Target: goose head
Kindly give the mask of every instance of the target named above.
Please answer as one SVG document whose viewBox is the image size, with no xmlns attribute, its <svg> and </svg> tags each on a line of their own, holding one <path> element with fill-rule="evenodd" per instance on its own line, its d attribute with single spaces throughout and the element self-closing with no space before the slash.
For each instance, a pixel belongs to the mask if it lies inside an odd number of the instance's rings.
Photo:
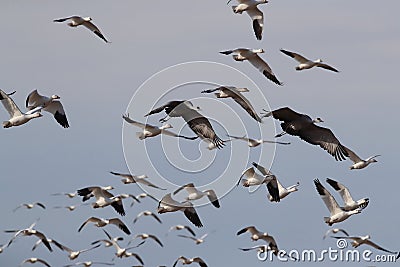
<svg viewBox="0 0 400 267">
<path fill-rule="evenodd" d="M 44 116 L 40 113 L 38 112 L 33 114 L 33 118 L 36 118 Z"/>
<path fill-rule="evenodd" d="M 262 49 L 253 49 L 252 52 L 257 54 L 258 53 L 262 53 L 266 52 Z"/>
<path fill-rule="evenodd" d="M 59 99 L 61 98 L 57 95 L 52 95 L 51 98 L 53 100 Z"/>
<path fill-rule="evenodd" d="M 161 125 L 163 126 L 159 127 L 161 130 L 171 128 L 172 128 L 174 127 L 170 124 L 164 124 L 166 125 Z"/>
<path fill-rule="evenodd" d="M 112 190 L 115 188 L 112 186 L 105 186 L 107 187 L 102 187 L 103 190 Z"/>
<path fill-rule="evenodd" d="M 84 17 L 83 20 L 88 21 L 92 21 L 92 18 L 90 17 Z"/>
<path fill-rule="evenodd" d="M 318 59 L 314 62 L 320 63 L 323 62 L 322 59 Z"/>
<path fill-rule="evenodd" d="M 319 117 L 318 117 L 312 121 L 314 122 L 312 123 L 318 123 L 325 122 Z"/>
</svg>

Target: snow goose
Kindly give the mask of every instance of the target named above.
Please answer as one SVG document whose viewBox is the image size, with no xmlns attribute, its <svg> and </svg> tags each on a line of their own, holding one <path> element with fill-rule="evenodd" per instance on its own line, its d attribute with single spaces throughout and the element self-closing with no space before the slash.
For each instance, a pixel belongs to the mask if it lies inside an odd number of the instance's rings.
<svg viewBox="0 0 400 267">
<path fill-rule="evenodd" d="M 94 208 L 103 208 L 110 205 L 121 215 L 124 216 L 125 212 L 122 201 L 122 198 L 118 196 L 115 196 L 106 190 L 112 190 L 114 188 L 111 186 L 106 187 L 92 186 L 93 187 L 88 187 L 80 189 L 77 191 L 79 196 L 83 196 L 83 201 L 85 201 L 89 199 L 94 196 L 96 198 L 96 202 L 92 204 L 93 209 Z"/>
<path fill-rule="evenodd" d="M 193 223 L 196 227 L 201 227 L 203 226 L 199 217 L 191 202 L 187 201 L 181 202 L 175 201 L 177 200 L 172 199 L 171 193 L 167 193 L 160 201 L 158 207 L 158 213 L 161 214 L 165 213 L 170 212 L 182 211 L 189 221 Z"/>
<path fill-rule="evenodd" d="M 236 6 L 232 6 L 233 12 L 236 14 L 241 14 L 245 11 L 249 15 L 253 22 L 253 29 L 257 40 L 261 40 L 262 38 L 263 29 L 264 23 L 264 17 L 262 12 L 258 9 L 258 5 L 268 3 L 268 0 L 237 0 L 240 4 Z"/>
<path fill-rule="evenodd" d="M 314 145 L 318 145 L 325 150 L 331 155 L 338 161 L 346 160 L 344 158 L 349 156 L 349 155 L 345 148 L 335 136 L 330 129 L 325 128 L 315 125 L 315 123 L 322 122 L 324 121 L 320 118 L 312 119 L 307 115 L 298 113 L 287 107 L 268 112 L 263 116 L 266 117 L 272 116 L 275 119 L 282 121 L 281 126 L 282 130 L 289 135 L 298 136 L 303 140 L 309 143 Z"/>
<path fill-rule="evenodd" d="M 147 197 L 152 199 L 157 202 L 158 202 L 160 201 L 156 199 L 156 198 L 149 194 L 145 193 L 142 193 L 136 196 L 137 200 L 138 199 L 148 198 Z M 132 201 L 131 205 L 130 203 L 130 207 L 132 207 L 134 205 L 135 201 Z M 139 202 L 140 204 L 140 201 Z"/>
<path fill-rule="evenodd" d="M 50 97 L 40 95 L 37 90 L 33 90 L 28 96 L 26 100 L 26 107 L 30 110 L 41 107 L 43 110 L 53 114 L 55 120 L 63 127 L 68 129 L 69 125 L 63 106 L 59 100 L 57 100 L 61 98 L 57 95 L 53 95 Z"/>
<path fill-rule="evenodd" d="M 316 67 L 320 67 L 334 72 L 339 72 L 339 71 L 332 67 L 324 63 L 323 64 L 321 59 L 318 59 L 314 61 L 308 59 L 299 54 L 281 49 L 280 50 L 281 52 L 288 56 L 293 58 L 300 63 L 295 69 L 299 71 L 301 70 L 308 69 L 309 69 L 316 66 Z"/>
<path fill-rule="evenodd" d="M 175 262 L 173 265 L 173 267 L 174 267 L 179 263 L 177 262 L 182 262 L 183 265 L 188 265 L 193 263 L 197 263 L 202 267 L 207 267 L 207 264 L 199 257 L 191 258 L 187 258 L 183 256 L 180 256 Z"/>
<path fill-rule="evenodd" d="M 350 165 L 350 170 L 357 169 L 362 169 L 368 166 L 369 164 L 377 162 L 378 161 L 374 158 L 381 156 L 382 155 L 378 155 L 372 156 L 364 160 L 360 158 L 356 153 L 349 149 L 350 148 L 345 147 L 346 150 L 349 155 L 349 157 L 354 164 L 351 167 Z"/>
<path fill-rule="evenodd" d="M 12 99 L 8 94 L 1 90 L 0 91 L 0 99 L 3 105 L 9 114 L 11 118 L 7 121 L 3 121 L 3 127 L 5 128 L 9 128 L 13 126 L 18 126 L 26 123 L 32 119 L 44 116 L 40 113 L 41 108 L 36 108 L 29 111 L 25 113 L 22 113 L 21 111 Z"/>
<path fill-rule="evenodd" d="M 242 186 L 247 187 L 265 184 L 269 193 L 272 197 L 274 202 L 279 202 L 280 200 L 279 195 L 279 191 L 277 181 L 275 176 L 268 170 L 264 167 L 254 162 L 253 161 L 253 166 L 257 168 L 262 174 L 262 175 L 256 173 L 253 167 L 251 167 L 245 170 L 240 177 L 237 183 L 237 187 L 244 176 L 245 178 Z"/>
<path fill-rule="evenodd" d="M 247 60 L 262 73 L 267 78 L 278 85 L 283 85 L 283 83 L 279 81 L 275 75 L 272 71 L 271 67 L 262 59 L 257 55 L 260 53 L 264 53 L 264 49 L 256 49 L 238 48 L 238 49 L 223 51 L 219 52 L 222 54 L 227 55 L 233 54 L 233 59 L 236 61 L 243 61 Z"/>
<path fill-rule="evenodd" d="M 109 265 L 107 266 L 116 265 L 113 263 L 102 262 L 90 261 L 86 261 L 84 262 L 78 262 L 73 264 L 65 265 L 63 266 L 65 267 L 69 267 L 83 265 L 81 266 L 89 267 L 93 265 Z"/>
<path fill-rule="evenodd" d="M 111 237 L 107 231 L 103 230 L 106 235 L 107 235 L 108 239 L 109 240 L 99 240 L 104 242 L 106 242 L 104 241 L 111 242 L 115 249 L 116 249 L 116 254 L 115 252 L 116 257 L 121 258 L 134 257 L 143 265 L 144 263 L 140 256 L 138 254 L 129 252 L 128 250 L 135 248 L 136 248 L 144 243 L 144 241 L 141 243 L 135 246 L 126 248 L 121 248 L 115 239 L 111 238 Z"/>
<path fill-rule="evenodd" d="M 156 220 L 161 224 L 162 222 L 158 216 L 152 212 L 147 210 L 145 211 L 143 211 L 138 214 L 133 221 L 133 224 L 135 224 L 138 220 L 140 217 L 145 216 L 150 216 L 154 218 Z"/>
<path fill-rule="evenodd" d="M 39 202 L 34 202 L 36 203 L 25 203 L 21 204 L 14 209 L 13 208 L 13 212 L 14 212 L 19 209 L 19 208 L 24 207 L 28 209 L 31 209 L 35 207 L 36 206 L 38 206 L 42 208 L 42 209 L 46 209 L 45 205 Z"/>
<path fill-rule="evenodd" d="M 66 246 L 62 245 L 63 250 L 65 250 L 68 254 L 68 256 L 70 260 L 74 260 L 74 259 L 78 258 L 81 253 L 87 252 L 97 248 L 101 246 L 100 244 L 96 245 L 96 246 L 85 249 L 75 251 Z"/>
<path fill-rule="evenodd" d="M 77 207 L 82 206 L 86 206 L 90 204 L 84 203 L 82 204 L 76 205 L 60 206 L 54 206 L 53 208 L 57 209 L 61 209 L 64 208 L 70 211 L 74 211 Z"/>
<path fill-rule="evenodd" d="M 180 187 L 173 192 L 173 196 L 179 192 L 184 189 L 188 192 L 188 196 L 186 198 L 187 201 L 196 200 L 200 199 L 205 196 L 207 196 L 210 201 L 215 208 L 220 208 L 220 204 L 219 203 L 218 198 L 214 190 L 210 189 L 209 190 L 201 191 L 196 188 L 193 183 L 189 183 Z"/>
<path fill-rule="evenodd" d="M 228 137 L 239 140 L 242 140 L 247 142 L 249 147 L 256 147 L 264 143 L 269 143 L 285 145 L 289 145 L 291 143 L 287 142 L 284 142 L 272 141 L 260 139 L 252 139 L 245 136 L 241 137 L 236 136 L 228 135 Z"/>
<path fill-rule="evenodd" d="M 129 118 L 129 115 L 123 115 L 123 119 L 130 124 L 143 129 L 143 132 L 137 132 L 137 137 L 141 140 L 143 140 L 149 137 L 154 137 L 163 134 L 168 136 L 184 138 L 185 139 L 194 140 L 198 138 L 197 136 L 195 137 L 188 137 L 176 134 L 165 129 L 172 128 L 174 127 L 170 124 L 166 124 L 160 127 L 155 126 L 148 124 L 144 124 L 133 120 Z"/>
<path fill-rule="evenodd" d="M 213 94 L 218 98 L 231 98 L 243 108 L 252 118 L 261 123 L 261 119 L 253 107 L 248 99 L 242 95 L 242 92 L 248 92 L 250 91 L 246 88 L 239 88 L 231 86 L 223 86 L 213 89 L 204 90 L 200 93 L 210 93 L 217 92 Z"/>
<path fill-rule="evenodd" d="M 70 193 L 54 193 L 50 195 L 54 196 L 58 196 L 63 195 L 68 197 L 69 198 L 73 198 L 77 196 L 77 192 L 72 192 Z"/>
<path fill-rule="evenodd" d="M 0 255 L 2 253 L 7 246 L 7 244 L 4 244 L 0 245 Z"/>
<path fill-rule="evenodd" d="M 121 179 L 121 182 L 125 184 L 138 183 L 140 183 L 147 186 L 162 190 L 167 190 L 163 188 L 161 188 L 146 180 L 148 177 L 147 175 L 137 175 L 125 174 L 113 172 L 111 171 L 110 173 L 117 176 L 123 177 L 123 179 Z"/>
<path fill-rule="evenodd" d="M 315 179 L 314 182 L 317 191 L 326 205 L 330 212 L 330 217 L 324 217 L 324 221 L 330 226 L 334 225 L 333 224 L 341 222 L 345 220 L 351 216 L 351 215 L 361 213 L 361 209 L 357 209 L 349 211 L 346 211 L 340 208 L 338 204 L 334 198 L 330 193 L 320 182 L 318 179 Z"/>
<path fill-rule="evenodd" d="M 300 184 L 298 181 L 297 183 L 286 188 L 287 187 L 283 187 L 279 181 L 279 179 L 276 179 L 278 187 L 279 194 L 279 198 L 282 199 L 289 195 L 290 193 L 298 191 L 298 188 Z M 273 201 L 273 197 L 269 194 L 267 195 L 268 199 L 272 202 Z"/>
<path fill-rule="evenodd" d="M 125 239 L 122 237 L 116 237 L 112 238 L 112 241 L 108 240 L 102 239 L 91 242 L 91 245 L 94 245 L 102 242 L 102 244 L 103 242 L 105 247 L 109 247 L 113 246 L 113 242 L 111 241 L 118 242 L 118 241 L 122 241 Z"/>
<path fill-rule="evenodd" d="M 147 240 L 148 238 L 152 239 L 156 242 L 162 247 L 164 247 L 164 246 L 160 240 L 159 239 L 159 238 L 154 235 L 145 233 L 141 233 L 143 234 L 139 234 L 134 237 L 131 241 L 129 241 L 128 245 L 134 240 L 138 238 L 140 238 L 142 240 Z"/>
<path fill-rule="evenodd" d="M 326 181 L 329 184 L 339 193 L 345 204 L 345 206 L 340 208 L 346 211 L 349 211 L 357 209 L 364 209 L 368 206 L 369 202 L 369 198 L 364 198 L 357 201 L 354 201 L 347 187 L 346 187 L 342 184 L 336 181 L 329 178 L 327 178 Z"/>
<path fill-rule="evenodd" d="M 44 260 L 39 258 L 31 257 L 32 258 L 25 259 L 25 260 L 21 262 L 19 266 L 21 266 L 25 263 L 31 263 L 33 264 L 38 262 L 48 267 L 51 267 L 49 263 L 48 263 Z"/>
<path fill-rule="evenodd" d="M 270 247 L 274 254 L 277 255 L 279 251 L 277 244 L 275 240 L 272 236 L 265 232 L 261 232 L 258 230 L 257 230 L 255 226 L 248 226 L 238 231 L 237 234 L 238 236 L 244 233 L 248 232 L 252 235 L 251 236 L 252 241 L 264 240 L 265 241 L 268 243 L 268 247 Z"/>
<path fill-rule="evenodd" d="M 169 231 L 176 230 L 182 230 L 186 229 L 193 237 L 197 235 L 195 233 L 189 226 L 183 225 L 174 225 L 176 226 L 172 226 L 169 230 Z"/>
<path fill-rule="evenodd" d="M 36 220 L 35 222 L 31 224 L 28 228 L 19 230 L 6 230 L 3 232 L 10 233 L 15 233 L 14 235 L 8 243 L 7 246 L 8 248 L 10 245 L 17 237 L 22 236 L 35 236 L 40 239 L 41 239 L 43 244 L 48 248 L 48 250 L 52 252 L 53 251 L 51 247 L 49 241 L 48 243 L 47 238 L 43 233 L 36 230 L 34 228 L 37 222 Z"/>
<path fill-rule="evenodd" d="M 54 19 L 53 22 L 63 22 L 68 20 L 69 21 L 68 26 L 72 27 L 76 27 L 82 25 L 94 33 L 103 40 L 107 43 L 110 43 L 104 36 L 99 29 L 99 28 L 92 23 L 92 18 L 90 17 L 70 16 L 72 17 L 68 17 L 59 19 Z"/>
<path fill-rule="evenodd" d="M 148 116 L 153 114 L 158 113 L 164 110 L 168 115 L 160 120 L 164 122 L 170 118 L 167 117 L 182 117 L 194 133 L 203 140 L 207 140 L 211 142 L 219 149 L 223 148 L 224 142 L 216 134 L 210 122 L 207 118 L 203 116 L 197 111 L 199 108 L 194 107 L 192 103 L 186 100 L 180 101 L 171 101 L 165 104 L 160 107 L 154 109 L 144 116 Z"/>
<path fill-rule="evenodd" d="M 343 229 L 337 228 L 333 228 L 328 230 L 327 230 L 323 237 L 324 240 L 330 233 L 331 233 L 335 234 L 341 232 L 347 236 L 349 236 L 349 234 Z"/>
<path fill-rule="evenodd" d="M 79 227 L 78 232 L 80 232 L 84 226 L 88 223 L 94 223 L 95 226 L 99 227 L 103 227 L 107 225 L 111 224 L 115 225 L 128 235 L 132 234 L 131 233 L 126 225 L 118 218 L 106 219 L 94 217 L 90 217 Z"/>
<path fill-rule="evenodd" d="M 184 238 L 190 239 L 194 241 L 196 245 L 198 245 L 204 243 L 205 239 L 208 235 L 208 233 L 207 233 L 203 235 L 199 238 L 196 238 L 192 236 L 182 235 L 179 234 L 178 236 Z"/>
<path fill-rule="evenodd" d="M 398 259 L 400 258 L 400 252 L 396 252 L 390 251 L 378 245 L 370 240 L 370 235 L 365 235 L 367 236 L 344 236 L 342 237 L 332 236 L 332 238 L 341 239 L 346 239 L 353 240 L 352 242 L 352 246 L 355 248 L 363 244 L 371 246 L 379 250 L 389 253 L 399 255 L 395 258 Z"/>
</svg>

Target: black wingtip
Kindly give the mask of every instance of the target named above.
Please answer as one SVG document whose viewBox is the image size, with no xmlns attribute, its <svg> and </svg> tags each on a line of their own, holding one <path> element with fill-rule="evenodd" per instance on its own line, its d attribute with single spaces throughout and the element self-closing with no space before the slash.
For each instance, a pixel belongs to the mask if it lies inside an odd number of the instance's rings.
<svg viewBox="0 0 400 267">
<path fill-rule="evenodd" d="M 341 190 L 338 184 L 338 182 L 329 178 L 326 178 L 326 182 L 332 186 L 336 191 Z"/>
</svg>

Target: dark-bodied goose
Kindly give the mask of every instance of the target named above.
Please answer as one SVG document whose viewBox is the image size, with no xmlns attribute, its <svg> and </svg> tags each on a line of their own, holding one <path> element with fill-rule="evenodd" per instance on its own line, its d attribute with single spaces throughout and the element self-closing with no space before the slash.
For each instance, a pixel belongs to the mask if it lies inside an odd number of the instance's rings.
<svg viewBox="0 0 400 267">
<path fill-rule="evenodd" d="M 372 163 L 376 163 L 378 161 L 374 158 L 381 156 L 382 155 L 378 155 L 372 156 L 364 160 L 359 157 L 356 153 L 349 149 L 350 148 L 345 147 L 346 150 L 349 155 L 349 157 L 354 164 L 351 167 L 350 165 L 350 170 L 357 169 L 362 169 L 366 167 L 370 164 Z"/>
<path fill-rule="evenodd" d="M 256 173 L 253 167 L 251 167 L 244 171 L 240 177 L 237 183 L 237 187 L 244 176 L 247 178 L 245 180 L 244 178 L 243 186 L 246 187 L 255 186 L 263 184 L 266 184 L 266 186 L 270 196 L 272 196 L 272 201 L 279 202 L 280 200 L 279 194 L 279 190 L 276 177 L 270 171 L 264 167 L 254 162 L 253 161 L 253 166 L 257 168 L 262 174 L 261 176 L 260 174 Z"/>
<path fill-rule="evenodd" d="M 194 208 L 192 203 L 188 201 L 180 202 L 177 201 L 173 199 L 172 200 L 171 193 L 167 193 L 160 201 L 157 210 L 159 214 L 170 212 L 182 211 L 189 221 L 193 223 L 196 227 L 201 227 L 203 226 L 201 221 L 195 209 Z"/>
<path fill-rule="evenodd" d="M 49 113 L 53 114 L 55 120 L 63 127 L 68 129 L 69 125 L 63 106 L 59 100 L 57 100 L 61 98 L 57 95 L 53 95 L 50 97 L 40 95 L 37 90 L 33 90 L 28 96 L 26 100 L 26 107 L 30 110 L 40 107 L 45 111 L 49 112 Z"/>
<path fill-rule="evenodd" d="M 357 209 L 364 209 L 368 206 L 369 202 L 369 198 L 364 198 L 357 201 L 354 201 L 347 187 L 346 187 L 342 184 L 336 181 L 329 178 L 327 178 L 326 181 L 329 184 L 338 192 L 343 200 L 345 205 L 340 208 L 346 211 L 349 211 Z"/>
<path fill-rule="evenodd" d="M 78 195 L 83 197 L 82 201 L 86 201 L 89 199 L 94 196 L 96 198 L 96 202 L 92 204 L 93 209 L 94 208 L 103 208 L 110 205 L 121 215 L 124 216 L 125 212 L 122 201 L 122 198 L 118 196 L 115 196 L 106 190 L 112 190 L 114 188 L 111 186 L 106 187 L 92 186 L 93 187 L 89 187 L 83 188 L 78 190 Z"/>
<path fill-rule="evenodd" d="M 223 51 L 219 52 L 222 54 L 227 55 L 233 54 L 233 59 L 236 61 L 243 61 L 247 60 L 262 73 L 267 78 L 278 85 L 283 85 L 283 83 L 279 81 L 273 72 L 270 66 L 262 59 L 257 55 L 260 53 L 264 53 L 264 49 L 256 49 L 238 48 L 238 49 Z"/>
<path fill-rule="evenodd" d="M 338 204 L 334 198 L 330 193 L 320 182 L 318 179 L 315 179 L 314 182 L 317 191 L 321 197 L 330 212 L 330 217 L 324 217 L 324 221 L 330 226 L 336 223 L 342 222 L 343 221 L 350 217 L 351 215 L 361 213 L 361 209 L 357 209 L 349 211 L 346 211 L 340 208 Z"/>
<path fill-rule="evenodd" d="M 69 21 L 68 26 L 73 27 L 77 27 L 81 25 L 82 25 L 94 33 L 103 40 L 107 43 L 110 43 L 104 36 L 99 29 L 99 28 L 92 23 L 92 18 L 90 17 L 70 16 L 72 17 L 68 17 L 59 19 L 54 19 L 53 22 L 63 22 L 68 20 Z"/>
<path fill-rule="evenodd" d="M 245 136 L 239 137 L 240 136 L 235 136 L 229 135 L 227 136 L 234 139 L 246 141 L 249 147 L 256 147 L 264 143 L 269 143 L 285 145 L 289 145 L 291 143 L 287 142 L 284 142 L 272 141 L 260 139 L 252 139 Z"/>
<path fill-rule="evenodd" d="M 280 51 L 286 55 L 293 58 L 300 63 L 295 69 L 299 71 L 301 70 L 313 68 L 311 67 L 319 67 L 335 72 L 339 72 L 339 71 L 332 67 L 324 63 L 323 64 L 321 59 L 318 59 L 314 61 L 308 59 L 304 57 L 299 54 L 285 50 L 281 49 Z"/>
<path fill-rule="evenodd" d="M 396 260 L 400 258 L 400 252 L 396 252 L 390 251 L 376 244 L 370 240 L 370 235 L 365 235 L 367 236 L 341 236 L 343 237 L 332 236 L 332 238 L 341 239 L 346 239 L 353 240 L 352 242 L 352 246 L 355 248 L 363 244 L 371 246 L 379 250 L 389 253 L 393 254 L 397 254 Z"/>
<path fill-rule="evenodd" d="M 125 184 L 138 183 L 151 187 L 156 188 L 162 190 L 167 190 L 163 188 L 160 188 L 147 180 L 145 179 L 149 177 L 146 175 L 137 175 L 125 174 L 114 172 L 111 171 L 110 173 L 117 176 L 123 177 L 123 179 L 121 179 L 121 182 Z"/>
<path fill-rule="evenodd" d="M 182 186 L 177 189 L 173 192 L 174 195 L 184 189 L 188 192 L 188 196 L 186 198 L 188 201 L 201 199 L 202 197 L 207 196 L 210 201 L 214 207 L 219 208 L 220 206 L 217 195 L 216 195 L 215 191 L 211 189 L 203 191 L 198 190 L 194 185 L 193 183 L 189 183 Z"/>
<path fill-rule="evenodd" d="M 261 40 L 262 38 L 263 29 L 264 23 L 264 17 L 262 12 L 258 9 L 257 5 L 268 3 L 268 0 L 237 0 L 240 4 L 236 6 L 232 6 L 233 12 L 237 14 L 242 14 L 245 10 L 252 20 L 253 24 L 253 29 L 257 40 Z M 229 0 L 228 3 L 231 1 L 232 0 Z"/>
<path fill-rule="evenodd" d="M 19 266 L 21 266 L 25 263 L 30 263 L 34 264 L 35 263 L 40 263 L 48 267 L 51 267 L 49 263 L 48 263 L 44 260 L 39 258 L 31 257 L 32 258 L 25 259 L 25 260 L 21 262 Z"/>
<path fill-rule="evenodd" d="M 9 128 L 14 126 L 18 126 L 22 125 L 35 118 L 42 117 L 43 115 L 39 112 L 41 111 L 41 107 L 36 108 L 29 111 L 23 114 L 10 96 L 8 95 L 12 95 L 14 92 L 10 94 L 5 93 L 4 91 L 0 90 L 0 99 L 4 107 L 10 115 L 10 119 L 8 121 L 4 121 L 3 123 L 3 127 L 5 128 Z"/>
<path fill-rule="evenodd" d="M 154 137 L 163 134 L 168 136 L 184 138 L 185 139 L 194 140 L 198 138 L 197 136 L 195 137 L 188 137 L 176 134 L 165 129 L 172 128 L 174 127 L 170 124 L 166 124 L 162 126 L 159 127 L 148 124 L 144 124 L 133 120 L 129 118 L 129 115 L 123 115 L 123 119 L 130 124 L 143 129 L 143 131 L 141 132 L 137 132 L 137 137 L 141 140 L 143 140 L 149 137 Z"/>
<path fill-rule="evenodd" d="M 185 256 L 180 256 L 175 262 L 173 265 L 173 267 L 177 266 L 178 262 L 182 262 L 183 265 L 188 265 L 193 263 L 197 263 L 202 267 L 207 267 L 207 264 L 199 257 L 189 258 L 183 257 Z"/>
<path fill-rule="evenodd" d="M 285 107 L 272 111 L 268 112 L 263 116 L 266 117 L 273 116 L 273 118 L 282 121 L 281 126 L 282 130 L 286 133 L 295 136 L 299 136 L 303 140 L 309 143 L 314 145 L 318 145 L 325 150 L 331 155 L 338 161 L 345 160 L 349 155 L 346 149 L 339 141 L 335 136 L 331 130 L 326 128 L 315 125 L 315 123 L 324 122 L 319 118 L 313 120 L 307 115 L 298 113 L 287 107 Z"/>
<path fill-rule="evenodd" d="M 253 107 L 248 99 L 242 95 L 242 92 L 248 92 L 250 91 L 246 88 L 239 88 L 231 86 L 223 86 L 213 89 L 204 90 L 200 93 L 214 93 L 217 98 L 231 98 L 237 103 L 254 119 L 259 122 L 263 122 L 259 116 Z"/>
<path fill-rule="evenodd" d="M 164 110 L 168 115 L 160 120 L 164 122 L 170 118 L 167 117 L 182 117 L 191 129 L 196 135 L 202 139 L 208 140 L 213 143 L 216 147 L 220 149 L 223 147 L 224 143 L 216 134 L 209 120 L 198 112 L 199 108 L 194 107 L 192 103 L 186 100 L 180 101 L 171 101 L 162 106 L 152 110 L 144 116 L 148 116 L 153 114 L 158 113 Z"/>
<path fill-rule="evenodd" d="M 132 234 L 131 233 L 126 225 L 118 218 L 105 219 L 101 218 L 94 217 L 90 217 L 79 227 L 78 232 L 80 232 L 87 223 L 94 223 L 95 226 L 99 227 L 103 227 L 110 224 L 114 224 L 116 226 L 128 235 Z"/>
</svg>

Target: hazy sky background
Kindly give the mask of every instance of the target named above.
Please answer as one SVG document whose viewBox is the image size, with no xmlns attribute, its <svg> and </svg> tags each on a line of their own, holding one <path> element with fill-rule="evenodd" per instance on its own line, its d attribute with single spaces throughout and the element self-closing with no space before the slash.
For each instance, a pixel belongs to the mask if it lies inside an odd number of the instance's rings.
<svg viewBox="0 0 400 267">
<path fill-rule="evenodd" d="M 0 189 L 1 230 L 26 228 L 38 217 L 37 229 L 73 249 L 82 249 L 90 246 L 91 241 L 106 237 L 101 230 L 88 224 L 79 234 L 77 228 L 90 216 L 109 218 L 119 217 L 112 208 L 94 210 L 85 205 L 72 212 L 52 206 L 79 204 L 82 200 L 50 195 L 57 192 L 72 192 L 80 188 L 93 185 L 114 185 L 114 193 L 142 193 L 136 185 L 124 185 L 108 171 L 127 172 L 123 148 L 128 156 L 128 165 L 135 174 L 147 173 L 151 181 L 158 182 L 160 178 L 152 168 L 133 127 L 123 127 L 121 115 L 128 111 L 133 119 L 144 120 L 143 116 L 155 104 L 154 99 L 172 87 L 168 83 L 148 88 L 148 101 L 128 108 L 129 101 L 141 85 L 153 74 L 176 64 L 194 61 L 210 61 L 228 65 L 247 75 L 260 89 L 272 109 L 288 106 L 297 111 L 322 118 L 343 144 L 351 148 L 364 158 L 377 154 L 382 154 L 377 163 L 362 170 L 349 171 L 350 161 L 336 162 L 329 154 L 294 137 L 283 137 L 281 141 L 290 141 L 292 145 L 276 147 L 272 170 L 286 187 L 300 181 L 300 190 L 277 204 L 267 201 L 264 186 L 251 195 L 241 185 L 221 199 L 221 208 L 217 209 L 210 205 L 199 207 L 198 212 L 205 227 L 195 230 L 198 235 L 212 231 L 204 244 L 197 246 L 188 240 L 177 237 L 181 232 L 166 234 L 170 226 L 180 223 L 192 226 L 182 214 L 162 214 L 163 225 L 145 217 L 132 226 L 132 221 L 136 214 L 146 209 L 156 211 L 157 203 L 148 199 L 130 209 L 130 200 L 124 202 L 127 214 L 123 219 L 134 234 L 145 232 L 157 234 L 166 246 L 162 249 L 150 240 L 136 251 L 143 259 L 146 266 L 171 265 L 180 254 L 189 257 L 200 256 L 211 266 L 264 266 L 272 263 L 258 261 L 255 252 L 241 252 L 237 248 L 254 246 L 248 234 L 237 237 L 236 232 L 245 226 L 254 225 L 274 236 L 280 249 L 291 250 L 336 248 L 335 239 L 321 240 L 328 227 L 322 219 L 330 213 L 314 189 L 313 179 L 318 178 L 326 185 L 325 178 L 329 177 L 348 185 L 354 198 L 370 197 L 370 205 L 362 212 L 337 225 L 354 235 L 371 235 L 373 241 L 390 250 L 399 251 L 399 232 L 393 231 L 399 224 L 397 190 L 400 185 L 397 175 L 398 144 L 395 133 L 399 130 L 396 118 L 399 95 L 394 88 L 398 83 L 398 68 L 400 45 L 398 12 L 400 5 L 397 1 L 387 1 L 383 4 L 375 1 L 273 1 L 260 7 L 266 16 L 263 41 L 256 41 L 248 14 L 235 15 L 225 1 L 173 1 L 2 1 L 0 5 L 1 15 L 1 90 L 18 92 L 12 97 L 22 110 L 26 96 L 34 89 L 45 95 L 58 94 L 65 108 L 71 128 L 63 130 L 48 113 L 22 126 L 1 130 L 2 166 L 3 185 Z M 172 168 L 160 157 L 160 138 L 146 142 L 146 147 L 159 171 L 172 183 L 181 184 L 189 182 L 204 185 L 220 176 L 233 186 L 243 170 L 260 157 L 269 165 L 268 159 L 273 153 L 273 146 L 267 145 L 250 151 L 243 143 L 229 143 L 224 150 L 208 152 L 203 143 L 179 140 L 185 157 L 196 160 L 202 152 L 205 161 L 215 156 L 213 163 L 204 173 L 181 173 Z M 161 103 L 174 99 L 204 98 L 192 100 L 202 108 L 204 115 L 215 118 L 233 135 L 245 134 L 240 119 L 250 134 L 270 136 L 275 133 L 270 119 L 260 127 L 228 98 L 216 107 L 213 95 L 205 96 L 199 92 L 211 86 L 198 84 L 182 88 L 160 99 Z M 0 266 L 16 266 L 26 257 L 41 257 L 54 267 L 71 263 L 66 254 L 55 248 L 51 254 L 43 246 L 31 253 L 36 237 L 22 237 L 0 255 Z M 262 55 L 285 86 L 279 87 L 269 81 L 247 62 L 239 63 L 217 52 L 238 47 L 262 48 L 267 52 Z M 238 84 L 239 76 L 214 73 L 208 77 L 200 71 L 197 78 L 185 73 L 171 77 L 172 82 L 190 80 L 252 87 L 246 95 L 258 111 L 265 107 L 259 91 L 249 81 Z M 320 69 L 295 72 L 296 61 L 278 52 L 280 48 L 300 53 L 312 59 L 321 58 L 341 72 L 335 73 Z M 112 43 L 107 44 L 83 27 L 73 29 L 64 24 L 52 23 L 53 19 L 72 15 L 91 16 L 94 22 Z M 85 260 L 110 261 L 116 250 L 102 247 L 81 256 L 73 262 Z M 39 201 L 47 206 L 46 210 L 37 209 L 12 211 L 18 204 Z M 137 264 L 135 259 L 115 259 L 116 266 L 128 266 Z M 107 231 L 113 236 L 126 236 L 114 226 L 108 226 Z M 165 137 L 162 141 L 167 152 L 176 139 Z M 184 123 L 176 117 L 170 121 L 176 132 Z M 0 233 L 0 244 L 8 242 L 12 235 Z M 8 113 L 1 107 L 1 120 L 8 120 Z M 222 126 L 215 126 L 223 139 L 226 133 Z M 342 266 L 348 264 L 325 261 L 329 266 Z M 163 114 L 149 119 L 156 125 Z M 274 265 L 295 265 L 291 263 L 277 263 L 275 258 Z M 189 129 L 182 129 L 188 135 L 194 135 Z M 361 266 L 380 265 L 362 262 Z M 226 112 L 230 106 L 236 112 Z M 360 252 L 370 247 L 360 246 Z M 382 253 L 371 248 L 375 255 Z"/>
</svg>

